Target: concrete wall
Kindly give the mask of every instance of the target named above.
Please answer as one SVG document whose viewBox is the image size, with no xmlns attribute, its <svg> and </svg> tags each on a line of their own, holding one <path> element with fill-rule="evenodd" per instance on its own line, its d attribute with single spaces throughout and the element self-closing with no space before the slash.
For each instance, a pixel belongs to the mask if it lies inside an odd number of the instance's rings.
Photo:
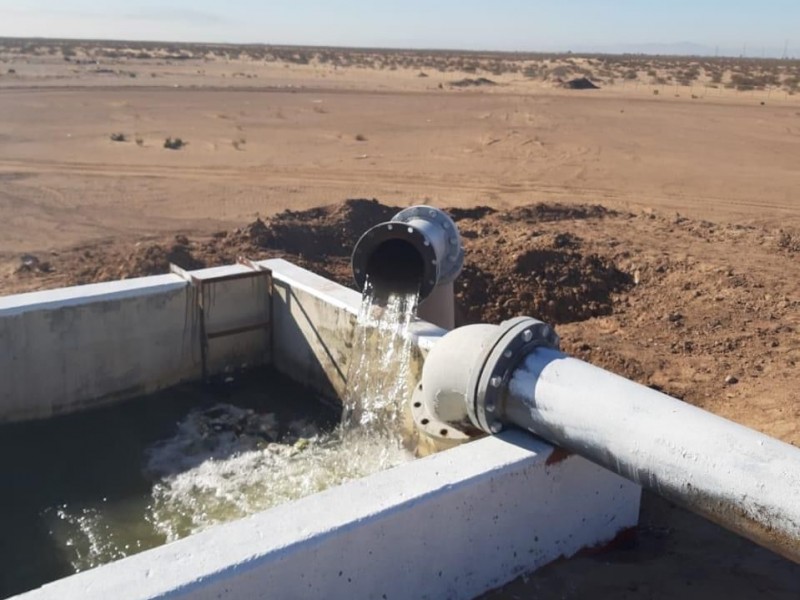
<svg viewBox="0 0 800 600">
<path fill-rule="evenodd" d="M 203 294 L 206 330 L 210 333 L 268 320 L 270 299 L 265 277 L 235 278 L 253 271 L 239 264 L 226 267 L 193 271 L 192 277 L 203 284 L 202 289 L 175 275 L 164 275 L 0 297 L 0 422 L 39 418 L 105 405 L 142 395 L 202 376 L 198 295 Z M 207 372 L 212 375 L 229 369 L 268 362 L 268 331 L 261 329 L 213 339 L 208 342 Z M 220 276 L 233 278 L 215 281 Z"/>
<path fill-rule="evenodd" d="M 423 459 L 297 501 L 59 581 L 24 595 L 25 600 L 76 598 L 126 600 L 152 598 L 233 599 L 278 598 L 471 598 L 560 557 L 568 557 L 584 547 L 603 543 L 637 522 L 640 489 L 632 484 L 575 456 L 557 462 L 549 445 L 521 432 L 505 432 Z"/>
<path fill-rule="evenodd" d="M 270 296 L 266 277 L 254 276 L 249 266 L 233 265 L 189 272 L 196 285 L 177 275 L 164 275 L 0 297 L 0 422 L 46 417 L 117 402 L 202 377 L 198 299 L 202 289 L 207 334 L 270 321 Z M 275 293 L 273 332 L 261 329 L 210 339 L 207 348 L 208 374 L 271 362 L 270 349 L 275 348 L 274 367 L 301 383 L 332 397 L 340 397 L 344 390 L 353 327 L 361 300 L 360 294 L 280 259 L 256 263 L 272 270 Z M 412 328 L 421 349 L 417 361 L 421 366 L 422 354 L 444 331 L 420 321 Z"/>
<path fill-rule="evenodd" d="M 44 417 L 100 405 L 143 394 L 199 375 L 199 362 L 197 330 L 190 287 L 177 276 L 166 275 L 17 295 L 0 298 L 0 422 Z"/>
<path fill-rule="evenodd" d="M 273 364 L 278 370 L 324 394 L 339 398 L 344 395 L 352 344 L 352 334 L 361 302 L 361 294 L 280 259 L 259 262 L 275 272 L 274 338 L 275 350 Z M 420 370 L 424 354 L 446 331 L 423 321 L 416 321 L 410 329 L 418 350 L 412 371 Z"/>
</svg>

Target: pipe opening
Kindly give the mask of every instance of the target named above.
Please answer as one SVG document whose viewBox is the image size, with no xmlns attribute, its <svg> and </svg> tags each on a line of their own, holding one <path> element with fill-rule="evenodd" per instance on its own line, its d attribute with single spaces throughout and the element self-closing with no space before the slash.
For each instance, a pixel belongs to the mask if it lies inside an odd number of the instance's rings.
<svg viewBox="0 0 800 600">
<path fill-rule="evenodd" d="M 424 274 L 424 267 L 423 258 L 413 244 L 403 239 L 396 238 L 387 240 L 379 244 L 368 258 L 366 269 L 366 273 L 377 294 L 400 293 L 411 293 L 419 291 Z"/>
</svg>

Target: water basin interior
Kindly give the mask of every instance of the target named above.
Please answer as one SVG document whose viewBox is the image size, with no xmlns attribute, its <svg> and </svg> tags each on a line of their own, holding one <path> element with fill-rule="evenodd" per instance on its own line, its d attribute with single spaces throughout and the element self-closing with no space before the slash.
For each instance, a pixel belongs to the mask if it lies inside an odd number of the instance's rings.
<svg viewBox="0 0 800 600">
<path fill-rule="evenodd" d="M 354 432 L 345 435 L 341 425 L 341 410 L 268 367 L 208 384 L 183 384 L 159 393 L 107 408 L 45 420 L 0 426 L 0 470 L 4 478 L 2 499 L 0 549 L 0 598 L 31 589 L 53 580 L 192 534 L 215 524 L 236 519 L 411 459 L 412 455 L 399 444 Z"/>
</svg>

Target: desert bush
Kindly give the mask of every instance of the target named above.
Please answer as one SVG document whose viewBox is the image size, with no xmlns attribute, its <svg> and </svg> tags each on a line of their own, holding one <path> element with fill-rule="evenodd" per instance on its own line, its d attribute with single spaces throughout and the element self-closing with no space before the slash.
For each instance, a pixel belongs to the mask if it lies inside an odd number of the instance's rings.
<svg viewBox="0 0 800 600">
<path fill-rule="evenodd" d="M 360 133 L 355 136 L 355 140 L 361 142 L 367 141 L 367 137 Z"/>
<path fill-rule="evenodd" d="M 176 138 L 168 137 L 165 141 L 163 147 L 167 149 L 178 150 L 184 147 L 188 142 L 183 141 L 181 138 Z"/>
<path fill-rule="evenodd" d="M 538 78 L 540 72 L 538 67 L 533 65 L 529 65 L 524 68 L 522 72 L 525 77 L 532 78 Z"/>
<path fill-rule="evenodd" d="M 123 142 L 127 141 L 127 138 L 125 134 L 120 132 L 116 132 L 118 133 L 114 133 L 110 134 L 110 137 L 111 141 L 118 142 Z"/>
</svg>

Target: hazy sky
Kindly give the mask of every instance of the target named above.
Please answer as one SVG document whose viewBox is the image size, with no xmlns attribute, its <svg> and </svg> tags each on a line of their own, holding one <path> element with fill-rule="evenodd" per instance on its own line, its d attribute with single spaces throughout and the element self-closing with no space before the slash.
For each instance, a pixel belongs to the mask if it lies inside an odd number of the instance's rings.
<svg viewBox="0 0 800 600">
<path fill-rule="evenodd" d="M 789 55 L 800 56 L 800 0 L 557 0 L 543 1 L 521 0 L 398 0 L 383 1 L 335 0 L 297 0 L 282 2 L 257 0 L 0 0 L 0 36 L 23 36 L 294 44 L 519 50 L 556 50 L 659 51 L 658 44 L 698 43 L 713 52 L 750 55 L 781 55 L 788 40 Z"/>
</svg>

